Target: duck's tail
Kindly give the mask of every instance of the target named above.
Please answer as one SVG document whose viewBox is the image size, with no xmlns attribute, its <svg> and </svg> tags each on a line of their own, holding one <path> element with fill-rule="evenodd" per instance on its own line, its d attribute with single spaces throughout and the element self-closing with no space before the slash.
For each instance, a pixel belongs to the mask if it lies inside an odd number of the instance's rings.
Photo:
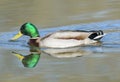
<svg viewBox="0 0 120 82">
<path fill-rule="evenodd" d="M 93 40 L 99 40 L 105 35 L 102 30 L 97 30 L 99 31 L 91 31 L 89 32 L 93 32 L 88 38 L 92 39 Z"/>
</svg>

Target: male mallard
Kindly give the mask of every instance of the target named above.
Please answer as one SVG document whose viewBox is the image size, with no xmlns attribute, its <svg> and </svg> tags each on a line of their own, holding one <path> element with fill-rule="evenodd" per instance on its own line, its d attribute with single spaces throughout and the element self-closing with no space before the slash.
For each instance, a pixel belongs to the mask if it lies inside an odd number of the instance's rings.
<svg viewBox="0 0 120 82">
<path fill-rule="evenodd" d="M 74 31 L 69 30 L 59 31 L 49 34 L 44 37 L 40 39 L 39 37 L 40 37 L 39 33 L 36 27 L 36 26 L 31 23 L 27 22 L 28 23 L 23 24 L 20 29 L 20 32 L 11 39 L 12 40 L 16 40 L 23 35 L 31 36 L 29 37 L 33 39 L 34 39 L 34 38 L 39 40 L 36 41 L 40 42 L 40 47 L 44 47 L 55 48 L 65 48 L 79 46 L 83 45 L 87 45 L 95 43 L 99 41 L 105 34 L 104 35 L 103 31 L 99 30 L 88 31 L 78 30 L 72 30 Z"/>
</svg>

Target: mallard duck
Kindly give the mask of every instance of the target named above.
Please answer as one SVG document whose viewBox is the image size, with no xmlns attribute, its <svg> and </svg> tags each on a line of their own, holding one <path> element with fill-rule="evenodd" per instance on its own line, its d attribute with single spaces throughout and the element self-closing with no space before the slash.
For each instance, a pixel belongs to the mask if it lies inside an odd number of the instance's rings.
<svg viewBox="0 0 120 82">
<path fill-rule="evenodd" d="M 14 36 L 11 40 L 13 40 L 13 41 L 18 39 L 19 38 L 23 35 L 31 36 L 29 37 L 32 39 L 38 39 L 35 41 L 40 42 L 40 47 L 44 47 L 55 48 L 66 48 L 78 46 L 84 45 L 88 45 L 91 44 L 96 43 L 105 35 L 102 30 L 94 30 L 90 31 L 78 30 L 67 30 L 59 31 L 52 33 L 51 33 L 47 35 L 42 38 L 40 38 L 39 32 L 35 25 L 32 24 L 32 23 L 26 22 L 28 23 L 23 24 L 20 29 L 19 33 Z"/>
</svg>

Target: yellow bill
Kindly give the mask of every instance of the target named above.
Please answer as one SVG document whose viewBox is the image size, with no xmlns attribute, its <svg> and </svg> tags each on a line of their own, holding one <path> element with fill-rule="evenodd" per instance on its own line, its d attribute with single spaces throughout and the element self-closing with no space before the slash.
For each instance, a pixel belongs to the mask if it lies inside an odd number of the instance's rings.
<svg viewBox="0 0 120 82">
<path fill-rule="evenodd" d="M 20 60 L 22 61 L 24 57 L 24 56 L 15 52 L 12 52 L 14 56 L 15 56 Z"/>
<path fill-rule="evenodd" d="M 18 34 L 17 34 L 12 38 L 11 39 L 12 41 L 13 39 L 13 41 L 18 39 L 18 38 L 22 37 L 23 34 L 19 31 Z"/>
</svg>

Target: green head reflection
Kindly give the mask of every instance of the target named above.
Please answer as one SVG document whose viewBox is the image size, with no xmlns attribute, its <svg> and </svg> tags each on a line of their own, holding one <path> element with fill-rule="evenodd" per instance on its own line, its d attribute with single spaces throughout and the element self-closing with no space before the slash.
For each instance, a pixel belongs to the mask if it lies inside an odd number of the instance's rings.
<svg viewBox="0 0 120 82">
<path fill-rule="evenodd" d="M 15 52 L 11 52 L 20 60 L 21 60 L 24 66 L 25 67 L 32 68 L 36 66 L 40 58 L 40 53 L 38 52 L 32 52 L 31 54 L 24 56 L 21 54 Z"/>
</svg>

